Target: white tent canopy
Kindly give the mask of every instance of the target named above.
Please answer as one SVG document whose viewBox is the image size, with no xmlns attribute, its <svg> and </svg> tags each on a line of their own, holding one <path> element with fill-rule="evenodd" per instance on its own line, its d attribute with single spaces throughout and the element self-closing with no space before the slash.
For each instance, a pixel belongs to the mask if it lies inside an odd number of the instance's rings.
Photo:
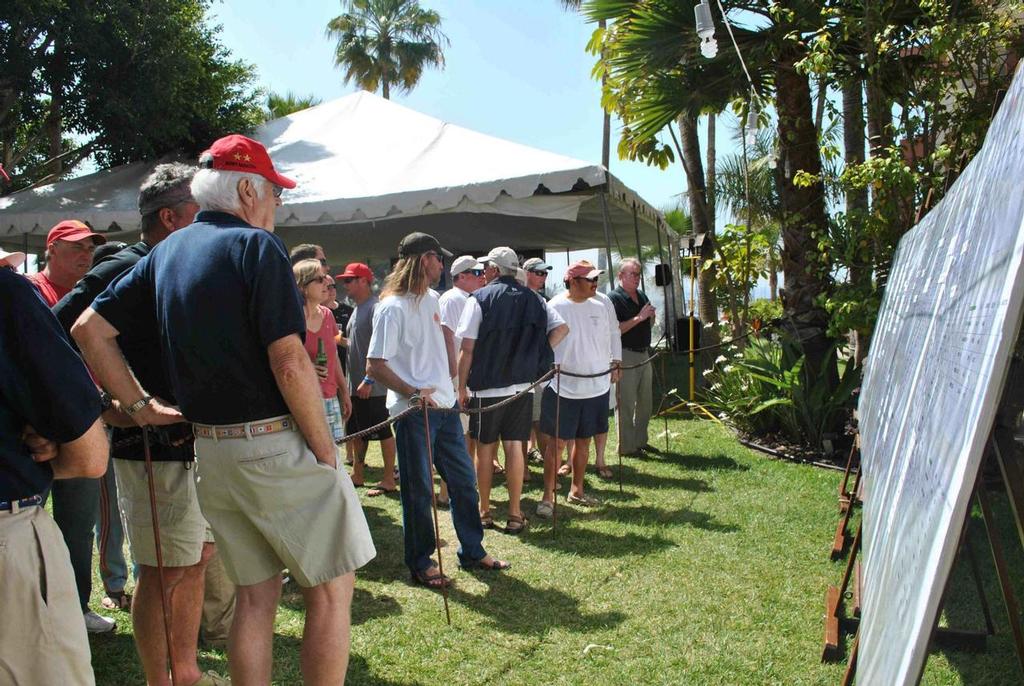
<svg viewBox="0 0 1024 686">
<path fill-rule="evenodd" d="M 286 191 L 277 218 L 277 231 L 287 243 L 314 242 L 324 245 L 333 261 L 392 256 L 402 235 L 414 230 L 429 231 L 454 250 L 478 253 L 501 243 L 522 250 L 585 248 L 605 245 L 606 233 L 613 249 L 633 247 L 638 237 L 645 246 L 667 241 L 660 213 L 599 166 L 471 131 L 427 116 L 363 91 L 266 123 L 252 136 L 266 145 L 279 171 L 298 181 L 297 189 Z M 138 231 L 137 194 L 139 185 L 159 160 L 127 165 L 0 198 L 0 246 L 9 249 L 41 250 L 48 229 L 62 219 L 76 218 L 103 232 L 127 239 Z"/>
</svg>

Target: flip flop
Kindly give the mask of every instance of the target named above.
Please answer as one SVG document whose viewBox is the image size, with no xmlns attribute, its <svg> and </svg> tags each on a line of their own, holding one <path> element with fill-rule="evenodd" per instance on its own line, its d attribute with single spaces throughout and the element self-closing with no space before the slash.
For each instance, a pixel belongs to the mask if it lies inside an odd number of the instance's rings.
<svg viewBox="0 0 1024 686">
<path fill-rule="evenodd" d="M 566 476 L 570 474 L 572 470 L 571 465 L 567 462 L 561 465 L 558 469 L 557 472 L 559 476 Z"/>
<path fill-rule="evenodd" d="M 491 563 L 485 563 L 483 559 L 467 563 L 460 563 L 460 567 L 464 570 L 469 571 L 476 570 L 480 570 L 497 572 L 511 569 L 512 564 L 508 562 L 492 558 Z"/>
<path fill-rule="evenodd" d="M 437 566 L 431 566 L 425 570 L 411 573 L 411 579 L 414 584 L 426 587 L 432 590 L 439 590 L 452 586 L 452 580 L 445 575 L 439 573 L 432 575 L 428 575 L 427 572 L 433 570 L 437 570 Z"/>
<path fill-rule="evenodd" d="M 398 492 L 398 487 L 396 487 L 389 489 L 380 484 L 378 484 L 367 491 L 367 497 L 376 497 L 384 495 L 393 494 Z"/>
</svg>

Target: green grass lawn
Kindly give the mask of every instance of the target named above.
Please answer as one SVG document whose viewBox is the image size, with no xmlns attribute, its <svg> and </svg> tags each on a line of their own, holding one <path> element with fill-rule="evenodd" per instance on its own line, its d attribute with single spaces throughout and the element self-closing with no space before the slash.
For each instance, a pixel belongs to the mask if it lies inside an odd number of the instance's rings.
<svg viewBox="0 0 1024 686">
<path fill-rule="evenodd" d="M 453 544 L 443 549 L 445 570 L 456 579 L 450 594 L 452 626 L 446 626 L 441 594 L 410 585 L 403 562 L 400 510 L 398 497 L 362 498 L 379 556 L 358 574 L 352 613 L 352 644 L 348 684 L 839 684 L 844 666 L 820 664 L 825 587 L 840 580 L 844 562 L 829 562 L 829 551 L 838 515 L 835 500 L 840 473 L 772 460 L 741 447 L 727 430 L 714 423 L 672 419 L 670 450 L 663 455 L 625 460 L 623 489 L 588 475 L 588 491 L 605 502 L 592 512 L 560 504 L 557 529 L 533 517 L 529 531 L 518 538 L 488 531 L 484 542 L 490 552 L 515 564 L 508 574 L 458 571 L 454 535 L 447 512 L 441 512 L 441 536 Z M 997 590 L 989 593 L 999 632 L 984 655 L 932 651 L 923 684 L 1010 684 L 1020 676 Z M 129 614 L 118 612 L 116 634 L 90 637 L 98 684 L 142 684 L 143 678 L 131 639 Z M 303 616 L 301 596 L 291 584 L 286 589 L 276 624 L 274 678 L 276 684 L 301 684 L 298 662 Z M 528 516 L 539 498 L 540 470 L 535 464 L 523 498 Z M 200 666 L 227 673 L 226 656 L 221 652 L 203 651 Z M 506 496 L 501 477 L 497 477 L 495 519 L 504 522 Z M 955 593 L 950 605 L 969 615 L 973 590 Z M 992 568 L 980 525 L 976 550 L 984 570 Z M 371 453 L 367 484 L 379 476 L 380 454 Z M 1008 548 L 1018 549 L 1012 530 L 1003 538 Z M 97 580 L 96 605 L 103 591 Z"/>
</svg>

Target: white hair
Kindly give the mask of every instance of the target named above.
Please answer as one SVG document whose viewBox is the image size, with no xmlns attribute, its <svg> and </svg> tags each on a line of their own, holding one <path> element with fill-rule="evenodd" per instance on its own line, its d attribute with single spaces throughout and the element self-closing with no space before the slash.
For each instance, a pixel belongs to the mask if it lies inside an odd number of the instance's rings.
<svg viewBox="0 0 1024 686">
<path fill-rule="evenodd" d="M 511 268 L 502 266 L 497 264 L 498 263 L 493 263 L 494 267 L 497 269 L 500 276 L 506 276 L 517 277 L 518 272 L 520 268 L 516 267 Z"/>
<path fill-rule="evenodd" d="M 262 198 L 264 192 L 271 192 L 272 183 L 260 175 L 242 172 L 210 169 L 199 169 L 191 181 L 191 192 L 194 199 L 201 209 L 234 213 L 241 209 L 238 193 L 238 184 L 242 179 L 249 178 L 252 182 L 257 198 Z"/>
<path fill-rule="evenodd" d="M 639 272 L 643 273 L 643 266 L 639 260 L 635 258 L 631 257 L 627 257 L 622 259 L 619 265 L 619 275 L 625 270 L 627 264 L 631 264 L 635 266 Z"/>
</svg>

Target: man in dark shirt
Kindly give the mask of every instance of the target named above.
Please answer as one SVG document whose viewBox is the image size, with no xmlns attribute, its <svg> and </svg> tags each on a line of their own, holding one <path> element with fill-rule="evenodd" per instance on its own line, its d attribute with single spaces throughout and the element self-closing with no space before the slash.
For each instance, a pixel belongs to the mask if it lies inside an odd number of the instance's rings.
<svg viewBox="0 0 1024 686">
<path fill-rule="evenodd" d="M 651 341 L 651 326 L 655 317 L 655 310 L 644 293 L 639 290 L 642 266 L 638 261 L 632 258 L 625 258 L 620 265 L 619 285 L 608 295 L 615 308 L 621 334 L 623 366 L 628 367 L 642 363 L 648 358 Z M 652 366 L 648 363 L 634 369 L 623 369 L 619 389 L 619 405 L 617 409 L 619 428 L 618 452 L 622 455 L 635 454 L 641 450 L 650 448 L 648 426 L 652 408 Z"/>
<path fill-rule="evenodd" d="M 303 344 L 306 322 L 285 247 L 272 232 L 281 193 L 296 184 L 276 171 L 264 146 L 243 136 L 233 135 L 218 140 L 202 156 L 190 189 L 202 209 L 191 226 L 173 233 L 125 275 L 113 283 L 80 318 L 72 330 L 96 376 L 141 426 L 182 420 L 182 414 L 195 424 L 199 503 L 213 531 L 229 577 L 238 585 L 238 601 L 229 639 L 229 666 L 235 683 L 270 683 L 273 627 L 284 567 L 302 588 L 306 609 L 301 671 L 307 683 L 342 683 L 347 665 L 349 614 L 355 571 L 375 555 L 363 512 L 347 473 L 337 470 L 337 452 L 327 424 L 315 371 Z M 159 354 L 181 412 L 150 396 L 130 373 L 116 344 L 119 333 L 154 315 L 159 330 Z"/>
<path fill-rule="evenodd" d="M 27 280 L 10 269 L 10 256 L 0 252 L 0 380 L 0 550 L 4 550 L 0 605 L 6 620 L 0 622 L 0 672 L 7 682 L 18 684 L 94 684 L 89 645 L 68 552 L 60 532 L 41 504 L 54 479 L 75 477 L 98 478 L 106 471 L 108 446 L 103 427 L 99 395 L 78 355 L 74 353 L 55 318 Z"/>
<path fill-rule="evenodd" d="M 197 662 L 197 639 L 203 600 L 205 570 L 215 551 L 214 544 L 205 542 L 207 525 L 199 509 L 192 466 L 194 452 L 190 424 L 180 423 L 159 432 L 149 427 L 155 492 L 157 497 L 164 569 L 164 583 L 171 609 L 170 622 L 175 661 L 172 670 L 181 683 L 215 686 L 224 679 L 212 671 L 202 675 Z M 116 480 L 134 561 L 140 566 L 132 612 L 135 640 L 148 684 L 163 683 L 167 677 L 167 657 L 159 579 L 141 431 L 129 418 L 126 427 L 112 429 L 112 455 L 116 460 Z M 140 187 L 141 241 L 99 261 L 53 309 L 66 331 L 112 282 L 129 271 L 159 243 L 179 229 L 191 224 L 199 208 L 191 196 L 190 183 L 197 169 L 178 163 L 158 165 Z M 140 384 L 163 400 L 174 403 L 174 395 L 156 353 L 161 343 L 153 312 L 118 336 L 118 343 Z"/>
</svg>

